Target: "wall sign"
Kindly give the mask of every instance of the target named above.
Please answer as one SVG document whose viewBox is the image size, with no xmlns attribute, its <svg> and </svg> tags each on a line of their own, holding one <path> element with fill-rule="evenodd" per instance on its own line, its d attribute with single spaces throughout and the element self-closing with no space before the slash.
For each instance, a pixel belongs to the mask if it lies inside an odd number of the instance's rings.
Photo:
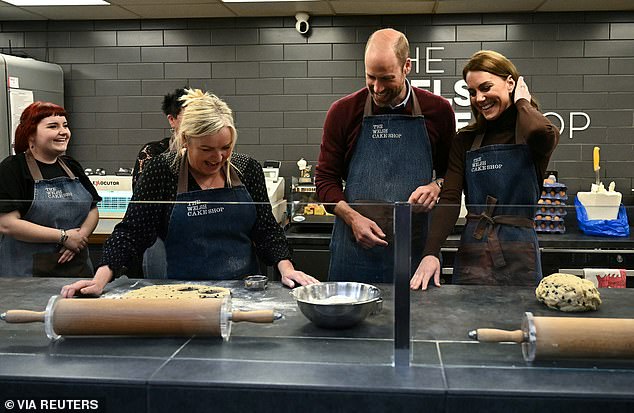
<svg viewBox="0 0 634 413">
<path fill-rule="evenodd" d="M 453 87 L 454 97 L 447 100 L 451 103 L 455 113 L 456 128 L 459 129 L 469 124 L 472 118 L 469 95 L 465 81 L 461 79 L 454 83 Z M 425 56 L 421 58 L 419 47 L 415 47 L 415 54 L 411 59 L 414 73 L 419 74 L 421 71 L 422 62 L 424 61 L 424 74 L 443 74 L 445 69 L 433 67 L 439 62 L 442 62 L 443 58 L 436 58 L 432 57 L 432 52 L 437 51 L 444 50 L 446 47 L 436 46 L 425 47 Z M 568 118 L 568 130 L 569 138 L 572 139 L 574 132 L 586 130 L 590 125 L 590 117 L 587 113 L 578 111 L 570 111 Z M 430 79 L 412 79 L 410 84 L 425 89 L 439 96 L 442 96 L 442 79 Z M 544 114 L 544 116 L 557 118 L 551 120 L 559 129 L 562 136 L 566 128 L 566 120 L 563 116 L 556 112 L 551 111 Z"/>
</svg>

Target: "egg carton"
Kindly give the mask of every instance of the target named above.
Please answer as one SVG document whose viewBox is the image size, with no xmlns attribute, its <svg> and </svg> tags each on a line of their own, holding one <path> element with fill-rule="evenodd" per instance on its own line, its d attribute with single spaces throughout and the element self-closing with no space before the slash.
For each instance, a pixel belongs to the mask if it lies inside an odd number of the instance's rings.
<svg viewBox="0 0 634 413">
<path fill-rule="evenodd" d="M 552 220 L 545 220 L 539 219 L 541 220 L 535 220 L 535 228 L 536 232 L 541 233 L 565 233 L 565 225 L 563 220 L 556 221 Z"/>
<path fill-rule="evenodd" d="M 552 206 L 566 205 L 566 203 L 567 197 L 563 198 L 540 198 L 537 203 L 541 206 L 541 205 Z"/>
<path fill-rule="evenodd" d="M 544 183 L 543 186 L 545 188 L 551 188 L 567 190 L 567 186 L 566 185 L 562 183 L 557 182 L 555 183 Z"/>
<path fill-rule="evenodd" d="M 544 215 L 538 214 L 534 217 L 536 222 L 540 221 L 547 222 L 563 222 L 564 218 L 560 216 L 556 215 Z"/>
<path fill-rule="evenodd" d="M 553 201 L 557 200 L 562 201 L 566 201 L 568 198 L 567 194 L 565 190 L 547 189 L 543 189 L 541 195 L 540 200 L 549 200 Z"/>
<path fill-rule="evenodd" d="M 535 216 L 540 215 L 544 215 L 564 217 L 567 215 L 567 211 L 564 205 L 552 206 L 541 205 L 543 206 L 538 207 L 536 211 Z"/>
</svg>

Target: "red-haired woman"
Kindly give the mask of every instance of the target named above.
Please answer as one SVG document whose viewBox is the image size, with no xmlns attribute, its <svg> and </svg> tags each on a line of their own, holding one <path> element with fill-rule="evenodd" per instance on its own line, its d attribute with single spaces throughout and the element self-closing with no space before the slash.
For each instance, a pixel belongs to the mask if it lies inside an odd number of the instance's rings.
<svg viewBox="0 0 634 413">
<path fill-rule="evenodd" d="M 97 225 L 99 217 L 96 205 L 101 199 L 78 162 L 65 155 L 71 135 L 67 122 L 67 114 L 64 108 L 49 102 L 34 102 L 23 111 L 15 135 L 15 155 L 7 157 L 0 164 L 0 276 L 92 276 L 92 265 L 88 256 L 87 239 Z"/>
</svg>

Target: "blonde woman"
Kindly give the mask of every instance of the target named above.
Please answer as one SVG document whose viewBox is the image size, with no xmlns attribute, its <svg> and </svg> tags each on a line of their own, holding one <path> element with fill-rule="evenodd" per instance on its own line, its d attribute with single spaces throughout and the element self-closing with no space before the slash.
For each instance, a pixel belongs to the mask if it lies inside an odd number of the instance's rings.
<svg viewBox="0 0 634 413">
<path fill-rule="evenodd" d="M 69 298 L 76 294 L 100 294 L 108 282 L 159 237 L 165 241 L 167 256 L 167 277 L 172 279 L 211 280 L 239 279 L 247 275 L 259 272 L 256 254 L 264 263 L 276 265 L 281 274 L 283 283 L 289 287 L 317 282 L 314 278 L 294 269 L 290 259 L 290 250 L 282 230 L 273 217 L 268 199 L 262 168 L 257 161 L 245 155 L 233 152 L 237 136 L 231 109 L 217 96 L 190 88 L 182 98 L 184 110 L 180 126 L 167 153 L 159 155 L 147 164 L 136 186 L 134 195 L 125 217 L 106 242 L 102 262 L 92 280 L 82 280 L 62 288 L 62 295 Z"/>
</svg>

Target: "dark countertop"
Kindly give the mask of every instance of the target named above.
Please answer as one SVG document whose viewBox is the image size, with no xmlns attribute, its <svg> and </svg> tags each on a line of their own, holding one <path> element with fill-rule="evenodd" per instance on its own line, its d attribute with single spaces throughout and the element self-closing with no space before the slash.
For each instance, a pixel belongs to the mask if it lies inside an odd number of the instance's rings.
<svg viewBox="0 0 634 413">
<path fill-rule="evenodd" d="M 326 330 L 315 327 L 298 310 L 288 290 L 274 283 L 264 292 L 246 292 L 238 282 L 212 283 L 233 288 L 233 307 L 247 310 L 273 307 L 284 314 L 284 318 L 271 325 L 234 323 L 231 339 L 226 342 L 216 338 L 144 338 L 140 337 L 68 338 L 49 343 L 42 324 L 0 324 L 0 394 L 5 399 L 36 399 L 40 398 L 97 399 L 107 412 L 209 411 L 211 407 L 220 411 L 391 411 L 420 409 L 424 405 L 426 411 L 560 411 L 564 408 L 580 412 L 601 410 L 631 412 L 634 408 L 634 360 L 561 360 L 526 363 L 522 358 L 520 347 L 514 344 L 481 344 L 467 339 L 467 331 L 479 327 L 519 329 L 524 311 L 531 311 L 537 316 L 581 316 L 553 311 L 536 301 L 532 288 L 445 286 L 425 292 L 411 292 L 412 359 L 410 367 L 393 367 L 393 290 L 391 285 L 380 285 L 384 299 L 383 310 L 352 329 Z M 70 279 L 0 278 L 0 311 L 18 308 L 43 311 L 50 296 L 55 294 Z M 601 290 L 603 304 L 598 311 L 582 315 L 590 317 L 634 318 L 634 290 Z M 125 286 L 108 293 L 115 296 Z"/>
<path fill-rule="evenodd" d="M 630 237 L 602 237 L 586 235 L 575 226 L 566 226 L 566 233 L 561 234 L 557 233 L 538 233 L 539 244 L 541 248 L 564 249 L 584 249 L 588 250 L 603 249 L 634 249 L 634 227 L 630 227 Z M 328 245 L 330 241 L 331 231 L 331 227 L 327 226 L 320 226 L 314 227 L 291 224 L 286 233 L 287 237 L 291 243 L 296 242 L 300 242 L 303 244 Z M 453 232 L 442 245 L 443 248 L 458 248 L 460 239 L 460 235 L 463 229 L 463 226 L 456 226 Z"/>
</svg>

